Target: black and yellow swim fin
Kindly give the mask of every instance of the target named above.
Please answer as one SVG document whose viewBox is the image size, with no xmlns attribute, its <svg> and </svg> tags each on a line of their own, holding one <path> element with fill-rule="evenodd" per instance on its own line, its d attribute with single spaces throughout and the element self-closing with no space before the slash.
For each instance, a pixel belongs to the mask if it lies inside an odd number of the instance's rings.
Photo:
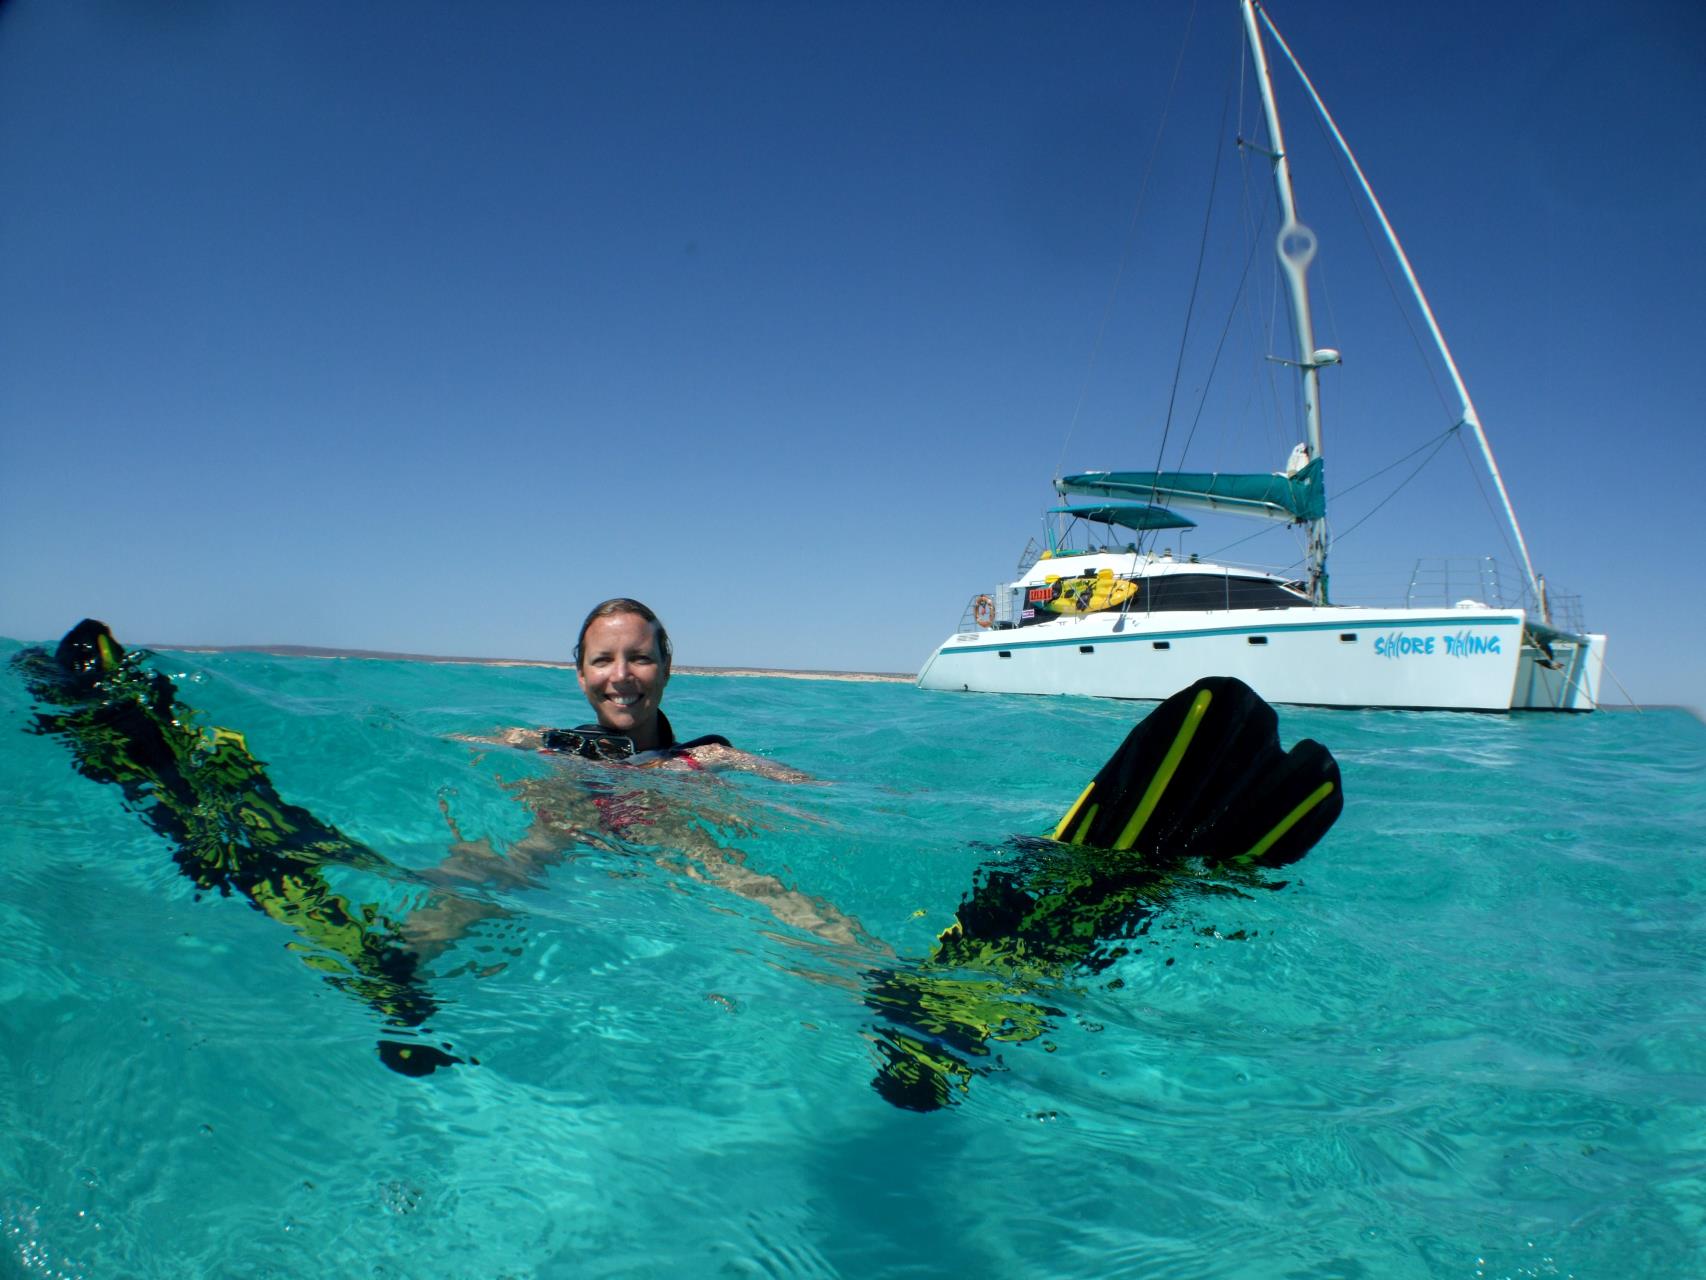
<svg viewBox="0 0 1706 1280">
<path fill-rule="evenodd" d="M 956 1103 L 975 1075 L 991 1070 L 990 1041 L 1021 1042 L 1042 1035 L 1058 1012 L 1038 1000 L 1070 971 L 1097 972 L 1124 952 L 1110 941 L 1131 937 L 1164 905 L 1189 860 L 1236 868 L 1277 867 L 1300 859 L 1331 827 L 1344 807 L 1338 766 L 1325 746 L 1307 739 L 1283 752 L 1275 712 L 1241 680 L 1211 676 L 1172 696 L 1139 722 L 1054 827 L 1049 841 L 1017 840 L 1013 859 L 982 871 L 928 958 L 913 968 L 868 972 L 864 1002 L 884 1019 L 872 1038 L 879 1057 L 876 1090 L 897 1107 L 925 1112 Z"/>
<path fill-rule="evenodd" d="M 1300 858 L 1334 824 L 1343 807 L 1340 773 L 1330 752 L 1318 742 L 1303 739 L 1288 753 L 1280 749 L 1277 714 L 1248 685 L 1233 677 L 1208 677 L 1169 698 L 1135 727 L 1052 831 L 1052 838 L 1063 843 L 1163 857 L 1198 857 L 1221 864 L 1280 866 Z"/>
<path fill-rule="evenodd" d="M 174 683 L 122 647 L 103 623 L 86 619 L 66 635 L 54 652 L 31 647 L 12 660 L 40 705 L 33 730 L 65 740 L 79 773 L 95 782 L 116 785 L 148 826 L 168 839 L 178 869 L 201 889 L 241 897 L 297 935 L 290 947 L 331 983 L 369 1004 L 392 1030 L 410 1038 L 379 1040 L 379 1057 L 394 1070 L 417 1077 L 462 1060 L 419 1037 L 438 1006 L 425 985 L 420 959 L 394 923 L 372 904 L 354 904 L 331 888 L 321 869 L 331 863 L 395 874 L 398 870 L 378 854 L 281 796 L 238 732 L 196 726 L 196 712 L 179 701 Z"/>
</svg>

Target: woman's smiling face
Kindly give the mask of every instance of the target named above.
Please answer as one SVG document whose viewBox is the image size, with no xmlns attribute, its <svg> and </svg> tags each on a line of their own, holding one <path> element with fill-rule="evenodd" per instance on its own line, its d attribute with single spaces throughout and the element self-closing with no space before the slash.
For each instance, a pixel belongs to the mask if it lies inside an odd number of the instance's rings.
<svg viewBox="0 0 1706 1280">
<path fill-rule="evenodd" d="M 601 727 L 634 739 L 637 751 L 651 750 L 657 746 L 657 717 L 668 674 L 654 624 L 634 613 L 619 613 L 595 618 L 586 630 L 576 677 Z"/>
</svg>

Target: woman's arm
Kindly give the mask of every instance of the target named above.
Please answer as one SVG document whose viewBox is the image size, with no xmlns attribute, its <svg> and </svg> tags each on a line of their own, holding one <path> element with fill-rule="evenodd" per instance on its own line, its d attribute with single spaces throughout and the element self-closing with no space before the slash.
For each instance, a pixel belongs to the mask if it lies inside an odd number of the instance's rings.
<svg viewBox="0 0 1706 1280">
<path fill-rule="evenodd" d="M 809 774 L 776 761 L 718 743 L 689 748 L 688 753 L 696 763 L 708 769 L 747 772 L 776 781 L 791 783 L 821 783 L 822 781 Z"/>
<path fill-rule="evenodd" d="M 537 751 L 543 747 L 543 730 L 510 727 L 489 735 L 455 734 L 449 735 L 451 740 L 475 744 L 508 746 Z"/>
</svg>

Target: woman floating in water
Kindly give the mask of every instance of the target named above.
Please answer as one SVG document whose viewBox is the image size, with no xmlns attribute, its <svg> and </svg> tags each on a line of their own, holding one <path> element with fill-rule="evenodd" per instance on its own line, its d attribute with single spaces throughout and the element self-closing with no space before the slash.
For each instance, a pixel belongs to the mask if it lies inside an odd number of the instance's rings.
<svg viewBox="0 0 1706 1280">
<path fill-rule="evenodd" d="M 464 740 L 534 750 L 619 766 L 593 774 L 582 769 L 520 780 L 510 786 L 536 819 L 529 833 L 500 853 L 487 840 L 467 841 L 451 822 L 457 840 L 448 859 L 425 876 L 440 885 L 529 883 L 573 847 L 603 844 L 606 836 L 658 848 L 660 861 L 765 905 L 780 921 L 830 943 L 887 951 L 854 920 L 827 903 L 786 887 L 779 879 L 747 869 L 743 853 L 710 837 L 704 805 L 686 807 L 655 790 L 621 785 L 622 770 L 642 768 L 749 772 L 784 782 L 812 782 L 807 774 L 733 747 L 725 737 L 713 734 L 681 742 L 660 705 L 671 673 L 672 649 L 666 629 L 651 608 L 632 598 L 618 597 L 597 604 L 583 622 L 573 651 L 578 683 L 596 719 L 571 729 L 509 729 L 492 736 Z"/>
</svg>

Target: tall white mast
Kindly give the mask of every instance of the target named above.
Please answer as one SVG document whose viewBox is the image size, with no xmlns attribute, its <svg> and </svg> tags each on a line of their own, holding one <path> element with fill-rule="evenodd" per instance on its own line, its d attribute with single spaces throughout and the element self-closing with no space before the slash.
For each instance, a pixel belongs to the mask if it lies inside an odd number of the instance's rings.
<svg viewBox="0 0 1706 1280">
<path fill-rule="evenodd" d="M 1249 48 L 1253 58 L 1267 126 L 1274 183 L 1282 219 L 1276 247 L 1287 279 L 1295 338 L 1298 345 L 1296 364 L 1301 373 L 1306 439 L 1311 460 L 1322 457 L 1319 369 L 1337 358 L 1315 350 L 1306 276 L 1318 246 L 1313 232 L 1298 220 L 1285 145 L 1253 0 L 1240 0 Z M 1324 518 L 1308 522 L 1308 555 L 1311 597 L 1320 605 L 1328 602 L 1326 522 Z"/>
<path fill-rule="evenodd" d="M 1478 443 L 1512 530 L 1532 595 L 1545 621 L 1550 622 L 1549 610 L 1544 589 L 1534 569 L 1516 514 L 1477 412 L 1441 330 L 1407 256 L 1383 208 L 1331 114 L 1284 39 L 1264 10 L 1260 17 L 1300 79 L 1349 164 L 1381 226 L 1398 263 L 1410 287 L 1446 367 L 1461 402 L 1460 425 L 1469 425 Z M 1277 132 L 1266 68 L 1256 31 L 1253 0 L 1241 0 L 1249 37 L 1261 75 L 1268 118 L 1277 140 Z M 1282 205 L 1290 217 L 1290 207 L 1282 195 Z"/>
</svg>

